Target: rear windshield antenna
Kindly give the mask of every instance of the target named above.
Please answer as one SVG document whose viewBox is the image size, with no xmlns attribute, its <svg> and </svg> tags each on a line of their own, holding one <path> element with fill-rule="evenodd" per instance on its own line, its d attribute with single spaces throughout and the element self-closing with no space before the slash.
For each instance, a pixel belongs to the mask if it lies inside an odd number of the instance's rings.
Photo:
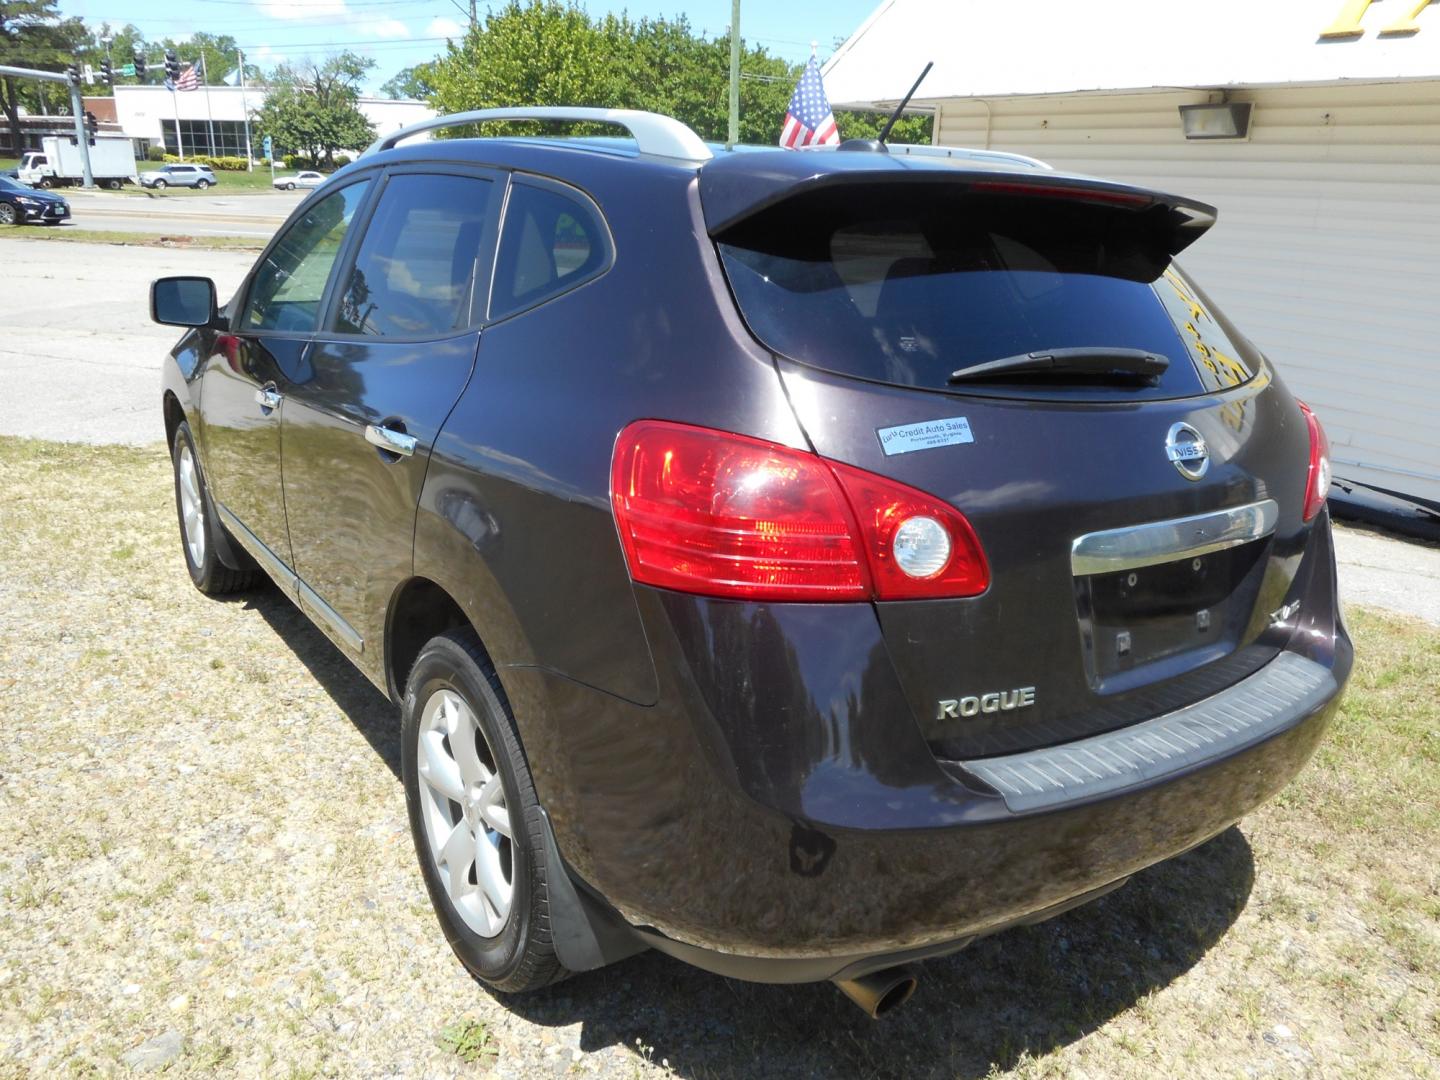
<svg viewBox="0 0 1440 1080">
<path fill-rule="evenodd" d="M 897 106 L 878 135 L 877 142 L 883 145 L 888 137 L 893 126 L 898 120 L 913 96 L 930 71 L 933 66 L 933 61 L 929 61 L 910 89 Z"/>
</svg>

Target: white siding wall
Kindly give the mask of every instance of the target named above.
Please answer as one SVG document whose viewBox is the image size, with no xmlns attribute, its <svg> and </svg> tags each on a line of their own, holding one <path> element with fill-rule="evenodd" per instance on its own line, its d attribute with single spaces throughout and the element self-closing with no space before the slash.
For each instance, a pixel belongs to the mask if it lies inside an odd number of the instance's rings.
<svg viewBox="0 0 1440 1080">
<path fill-rule="evenodd" d="M 1291 389 L 1312 404 L 1327 426 L 1339 475 L 1440 502 L 1440 81 L 1264 89 L 1232 93 L 1232 100 L 1254 101 L 1250 141 L 1188 142 L 1181 135 L 1177 105 L 1208 100 L 1203 91 L 994 99 L 987 103 L 952 99 L 941 108 L 937 142 L 1015 151 L 1040 157 L 1059 168 L 1102 175 L 1194 196 L 1220 207 L 1219 224 L 1180 259 L 1239 327 L 1275 361 Z"/>
</svg>

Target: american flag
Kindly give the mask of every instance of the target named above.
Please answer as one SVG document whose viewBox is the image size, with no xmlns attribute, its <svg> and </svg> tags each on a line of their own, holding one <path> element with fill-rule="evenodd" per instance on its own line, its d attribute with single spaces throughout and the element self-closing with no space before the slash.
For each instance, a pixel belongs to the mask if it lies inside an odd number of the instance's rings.
<svg viewBox="0 0 1440 1080">
<path fill-rule="evenodd" d="M 181 73 L 176 83 L 175 89 L 182 92 L 187 91 L 195 91 L 200 87 L 199 77 L 195 65 L 191 64 Z"/>
<path fill-rule="evenodd" d="M 779 141 L 781 147 L 794 148 L 812 145 L 838 144 L 840 140 L 834 116 L 824 90 L 818 59 L 812 56 L 799 80 L 789 105 Z"/>
</svg>

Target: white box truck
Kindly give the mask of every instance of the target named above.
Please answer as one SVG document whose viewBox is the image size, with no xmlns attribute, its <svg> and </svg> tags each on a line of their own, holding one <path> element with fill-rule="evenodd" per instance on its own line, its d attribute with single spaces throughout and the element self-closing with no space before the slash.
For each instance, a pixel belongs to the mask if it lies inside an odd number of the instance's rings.
<svg viewBox="0 0 1440 1080">
<path fill-rule="evenodd" d="M 81 152 L 73 136 L 47 136 L 42 139 L 42 150 L 25 152 L 18 170 L 18 178 L 24 183 L 45 188 L 83 184 L 84 174 Z M 137 182 L 137 165 L 131 140 L 122 136 L 100 136 L 88 147 L 93 179 L 98 186 L 118 190 L 126 181 Z"/>
</svg>

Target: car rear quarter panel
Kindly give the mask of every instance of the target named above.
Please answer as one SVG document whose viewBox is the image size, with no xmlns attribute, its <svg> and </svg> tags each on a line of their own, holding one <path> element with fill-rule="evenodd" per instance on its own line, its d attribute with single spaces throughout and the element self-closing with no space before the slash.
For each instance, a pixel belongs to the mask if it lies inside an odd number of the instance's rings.
<svg viewBox="0 0 1440 1080">
<path fill-rule="evenodd" d="M 805 444 L 770 357 L 751 340 L 733 309 L 701 219 L 694 174 L 629 165 L 601 167 L 590 177 L 572 177 L 600 205 L 614 236 L 615 262 L 603 276 L 549 302 L 489 326 L 482 335 L 474 376 L 438 437 L 421 501 L 416 537 L 415 573 L 437 582 L 459 601 L 481 634 L 507 688 L 515 681 L 506 669 L 538 668 L 644 706 L 657 701 L 656 676 L 610 508 L 609 473 L 615 437 L 631 421 L 654 416 L 742 432 L 796 447 Z M 544 715 L 528 715 L 521 700 L 513 700 L 543 801 L 551 807 L 568 783 L 557 774 L 571 749 L 536 752 L 556 741 Z"/>
</svg>

